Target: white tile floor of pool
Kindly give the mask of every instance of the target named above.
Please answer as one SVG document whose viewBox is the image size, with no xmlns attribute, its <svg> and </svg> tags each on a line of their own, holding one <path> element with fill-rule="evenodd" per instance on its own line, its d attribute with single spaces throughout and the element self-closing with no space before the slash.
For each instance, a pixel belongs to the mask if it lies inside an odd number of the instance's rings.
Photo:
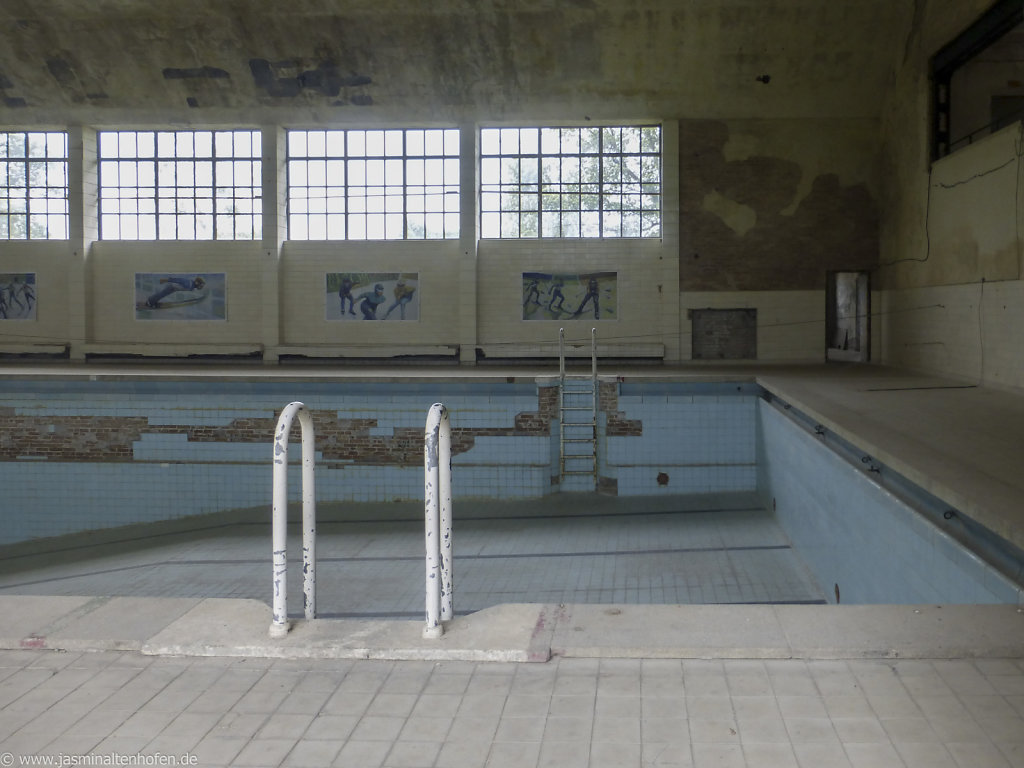
<svg viewBox="0 0 1024 768">
<path fill-rule="evenodd" d="M 694 497 L 607 500 L 599 497 L 507 503 L 499 509 L 474 503 L 456 503 L 453 529 L 456 614 L 465 614 L 503 603 L 707 604 L 712 603 L 822 603 L 823 596 L 772 515 L 751 493 Z M 25 556 L 10 548 L 1 562 L 0 594 L 251 598 L 271 602 L 270 521 L 215 525 L 209 520 L 191 530 L 146 534 L 145 528 L 117 544 L 84 545 L 66 537 L 38 555 Z M 326 618 L 418 618 L 424 613 L 424 525 L 414 506 L 386 510 L 389 520 L 378 520 L 381 505 L 347 505 L 343 519 L 321 519 L 317 526 L 317 615 Z M 289 613 L 302 612 L 299 527 L 293 524 L 289 544 Z"/>
</svg>

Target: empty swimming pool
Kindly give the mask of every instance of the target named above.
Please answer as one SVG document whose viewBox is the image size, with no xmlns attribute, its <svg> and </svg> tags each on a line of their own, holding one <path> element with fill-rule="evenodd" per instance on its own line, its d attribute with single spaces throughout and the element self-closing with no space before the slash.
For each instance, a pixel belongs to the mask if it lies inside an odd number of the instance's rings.
<svg viewBox="0 0 1024 768">
<path fill-rule="evenodd" d="M 321 509 L 318 600 L 321 614 L 343 616 L 408 616 L 422 613 L 422 443 L 426 403 L 444 399 L 452 414 L 456 525 L 456 612 L 464 613 L 501 602 L 726 602 L 963 603 L 1020 601 L 1018 556 L 1011 547 L 991 555 L 963 545 L 976 531 L 924 509 L 930 501 L 905 484 L 894 490 L 892 470 L 841 441 L 750 381 L 656 382 L 601 379 L 595 492 L 567 493 L 559 469 L 557 378 L 540 376 L 496 381 L 176 381 L 171 379 L 130 381 L 0 382 L 8 427 L 0 446 L 0 470 L 8 512 L 2 590 L 10 593 L 200 595 L 269 599 L 269 449 L 275 415 L 288 400 L 301 399 L 312 412 L 317 430 L 317 490 Z M 132 525 L 119 545 L 95 546 L 61 533 Z"/>
</svg>

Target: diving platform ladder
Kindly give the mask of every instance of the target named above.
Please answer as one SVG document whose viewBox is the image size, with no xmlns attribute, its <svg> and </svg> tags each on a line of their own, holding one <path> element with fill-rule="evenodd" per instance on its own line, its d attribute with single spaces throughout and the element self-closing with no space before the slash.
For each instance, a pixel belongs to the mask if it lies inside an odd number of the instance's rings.
<svg viewBox="0 0 1024 768">
<path fill-rule="evenodd" d="M 596 489 L 598 477 L 597 435 L 598 394 L 596 328 L 591 328 L 591 374 L 567 374 L 566 369 L 564 328 L 559 330 L 559 408 L 560 486 L 562 491 L 592 491 Z"/>
</svg>

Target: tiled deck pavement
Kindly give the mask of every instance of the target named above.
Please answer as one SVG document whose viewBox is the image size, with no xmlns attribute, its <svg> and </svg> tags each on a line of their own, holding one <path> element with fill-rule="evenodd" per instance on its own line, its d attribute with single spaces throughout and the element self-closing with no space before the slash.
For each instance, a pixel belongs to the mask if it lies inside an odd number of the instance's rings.
<svg viewBox="0 0 1024 768">
<path fill-rule="evenodd" d="M 545 664 L 146 657 L 132 653 L 62 653 L 24 650 L 0 652 L 0 754 L 0 765 L 20 765 L 33 755 L 64 755 L 65 764 L 79 756 L 147 756 L 150 761 L 172 757 L 200 766 L 344 766 L 348 768 L 636 768 L 658 766 L 781 768 L 1005 768 L 1024 765 L 1024 663 L 1004 660 L 885 661 L 555 659 Z"/>
</svg>

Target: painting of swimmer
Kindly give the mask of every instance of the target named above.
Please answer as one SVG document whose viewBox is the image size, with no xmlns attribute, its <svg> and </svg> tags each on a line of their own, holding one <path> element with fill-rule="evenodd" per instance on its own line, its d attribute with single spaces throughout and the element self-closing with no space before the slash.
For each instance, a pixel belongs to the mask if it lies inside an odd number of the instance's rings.
<svg viewBox="0 0 1024 768">
<path fill-rule="evenodd" d="M 226 277 L 224 273 L 135 273 L 135 319 L 142 320 L 226 320 Z"/>
<path fill-rule="evenodd" d="M 419 296 L 418 273 L 325 273 L 325 319 L 329 321 L 359 322 L 364 321 L 379 321 L 390 322 L 419 320 Z"/>
<path fill-rule="evenodd" d="M 36 320 L 36 273 L 0 273 L 0 320 Z"/>
<path fill-rule="evenodd" d="M 522 316 L 524 320 L 617 320 L 617 272 L 600 272 L 569 274 L 554 274 L 529 272 L 522 274 Z"/>
</svg>

